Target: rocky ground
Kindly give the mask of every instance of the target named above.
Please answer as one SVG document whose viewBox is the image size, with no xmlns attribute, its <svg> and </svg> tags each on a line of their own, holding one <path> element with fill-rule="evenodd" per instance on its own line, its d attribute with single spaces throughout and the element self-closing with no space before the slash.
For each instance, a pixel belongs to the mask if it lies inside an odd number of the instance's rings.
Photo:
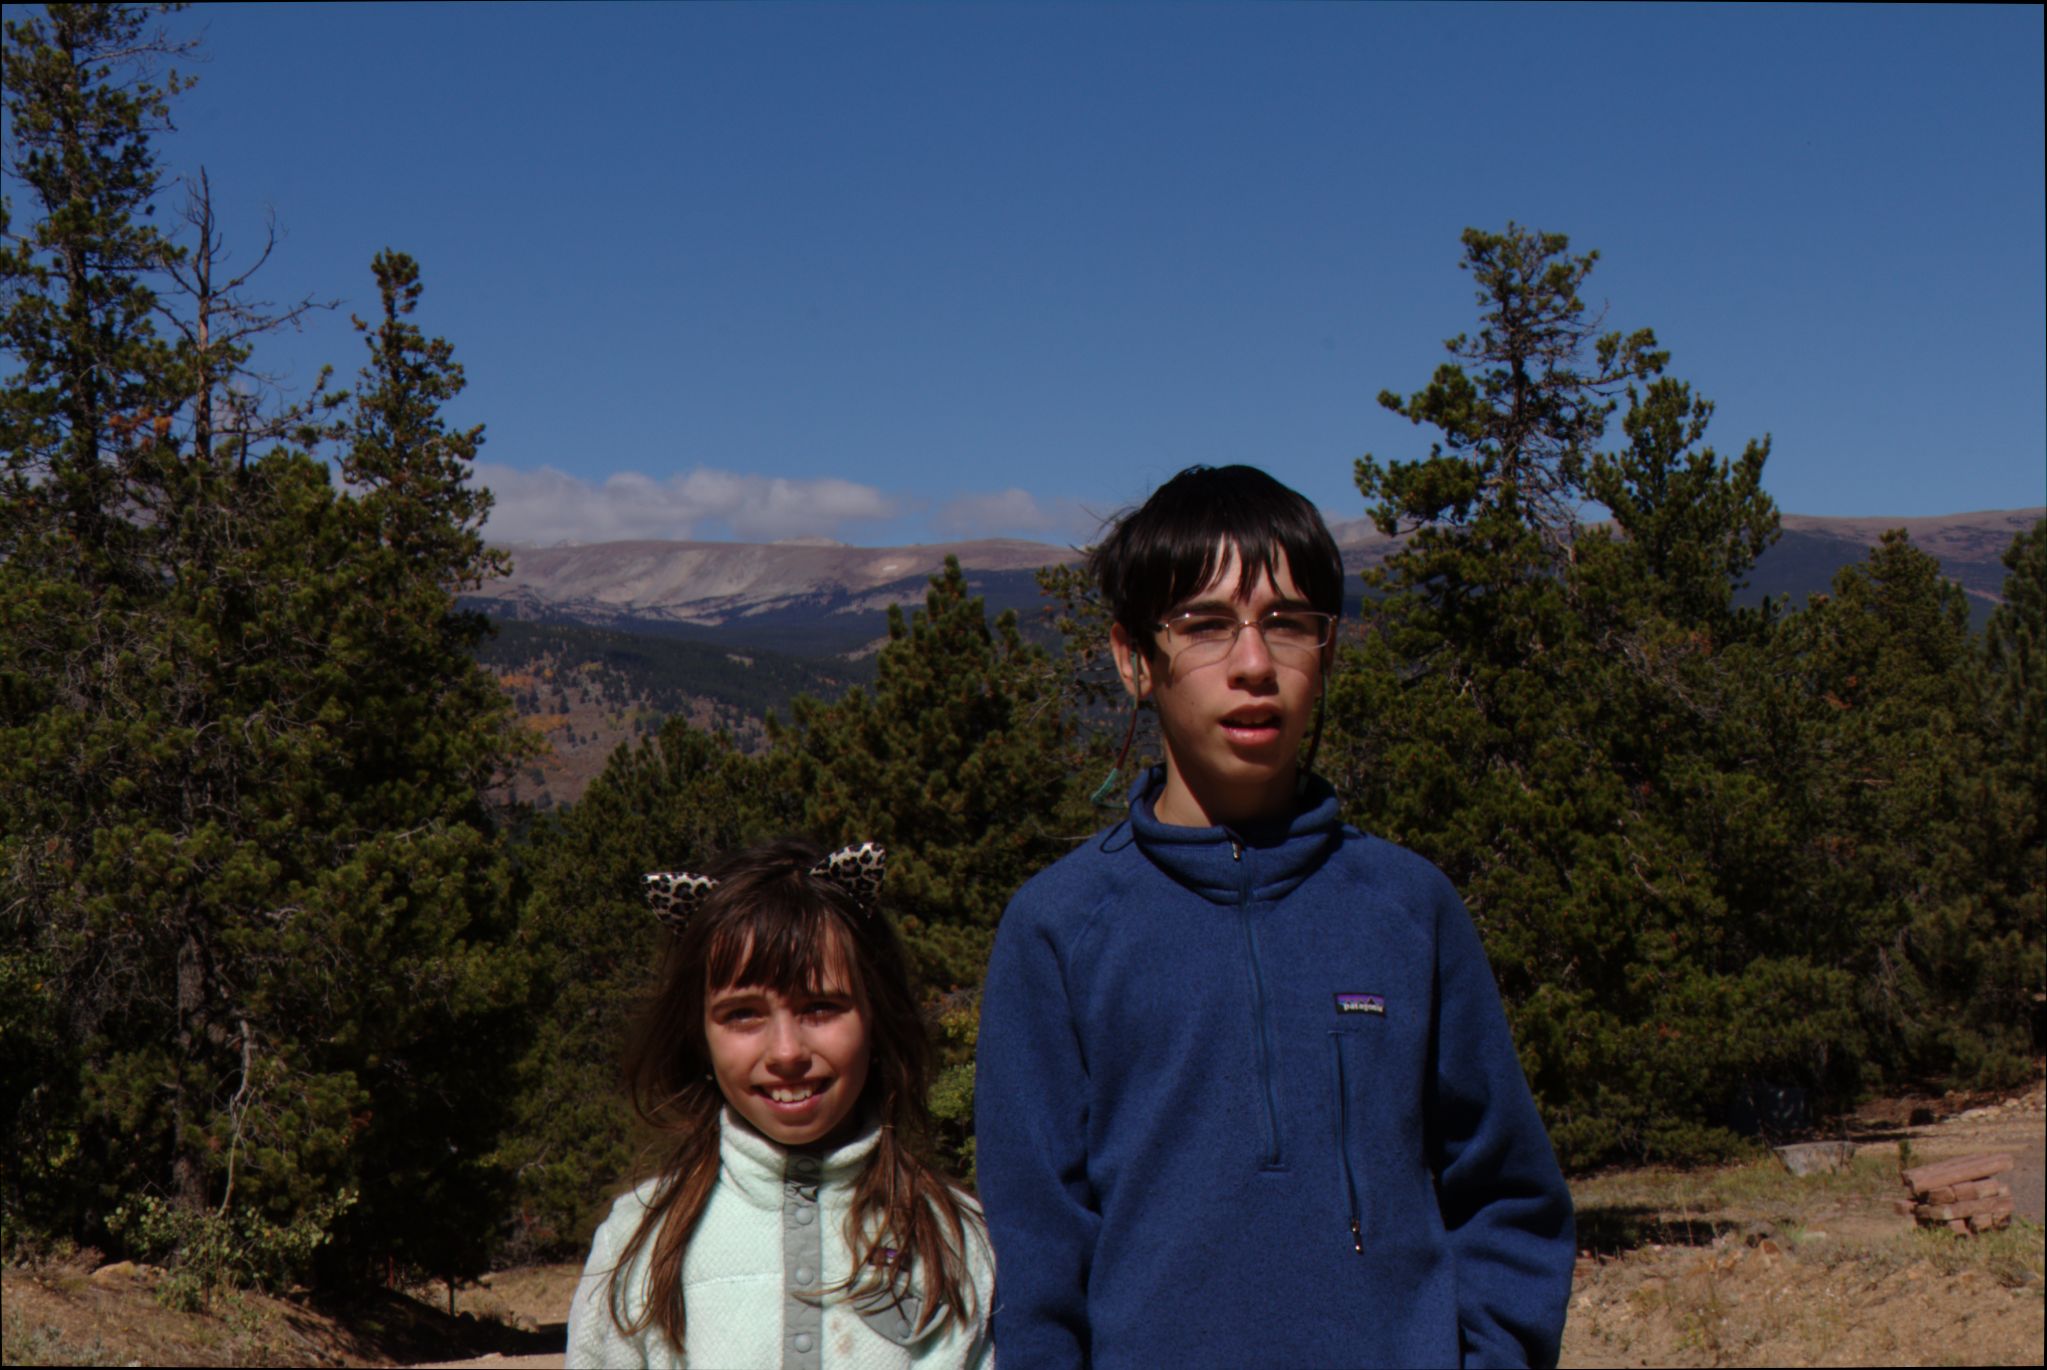
<svg viewBox="0 0 2047 1370">
<path fill-rule="evenodd" d="M 1971 1105 L 1939 1118 L 1957 1100 L 1892 1100 L 1853 1119 L 1842 1132 L 1858 1149 L 1845 1173 L 1798 1178 L 1770 1159 L 1704 1172 L 1637 1170 L 1587 1178 L 1574 1186 L 1586 1255 L 1579 1261 L 1562 1361 L 1565 1366 L 1850 1365 L 2039 1365 L 2043 1359 L 2042 1242 L 2043 1090 L 2038 1084 L 2021 1096 Z M 1922 1230 L 1893 1210 L 1901 1143 L 1914 1165 L 1985 1152 L 2011 1153 L 2018 1217 L 2010 1229 L 1977 1238 Z"/>
<path fill-rule="evenodd" d="M 2012 1098 L 1890 1099 L 1866 1109 L 1841 1130 L 1858 1150 L 1844 1173 L 1798 1178 L 1770 1158 L 1703 1171 L 1637 1169 L 1590 1176 L 1574 1184 L 1583 1246 L 1562 1357 L 1564 1366 L 1849 1365 L 2040 1365 L 2043 1361 L 2042 1171 L 2047 1095 L 2038 1083 Z M 104 1264 L 91 1252 L 4 1272 L 5 1362 L 11 1364 L 369 1365 L 558 1366 L 575 1265 L 530 1266 L 496 1273 L 456 1291 L 456 1314 L 448 1315 L 445 1287 L 382 1294 L 345 1304 L 308 1302 L 244 1293 L 219 1296 L 205 1313 L 164 1308 L 159 1271 Z M 2011 1152 L 2019 1217 L 2007 1231 L 1970 1239 L 1919 1230 L 1892 1209 L 1901 1143 L 1915 1165 L 1986 1151 Z"/>
</svg>

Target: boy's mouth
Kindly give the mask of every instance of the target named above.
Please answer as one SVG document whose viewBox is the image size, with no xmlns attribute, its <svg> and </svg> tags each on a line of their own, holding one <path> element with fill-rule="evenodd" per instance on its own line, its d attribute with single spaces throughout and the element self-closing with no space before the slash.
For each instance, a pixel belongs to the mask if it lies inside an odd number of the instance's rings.
<svg viewBox="0 0 2047 1370">
<path fill-rule="evenodd" d="M 1272 708 L 1255 707 L 1237 710 L 1223 717 L 1220 723 L 1226 735 L 1234 740 L 1250 743 L 1266 742 L 1276 738 L 1280 731 L 1280 713 Z"/>
</svg>

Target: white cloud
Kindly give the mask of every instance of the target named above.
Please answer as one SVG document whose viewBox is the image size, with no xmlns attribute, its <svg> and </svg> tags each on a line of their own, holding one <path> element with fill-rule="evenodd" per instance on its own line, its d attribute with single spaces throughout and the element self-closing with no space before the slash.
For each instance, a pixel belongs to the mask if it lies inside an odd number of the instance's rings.
<svg viewBox="0 0 2047 1370">
<path fill-rule="evenodd" d="M 963 494 L 948 501 L 936 512 L 932 522 L 936 531 L 949 538 L 1016 536 L 1066 542 L 1090 537 L 1098 521 L 1072 500 L 1041 501 L 1023 489 L 1014 487 L 996 492 Z"/>
<path fill-rule="evenodd" d="M 901 511 L 902 502 L 875 488 L 835 478 L 789 479 L 700 468 L 678 476 L 657 478 L 636 472 L 620 472 L 595 485 L 551 468 L 526 471 L 480 461 L 474 479 L 491 490 L 495 501 L 484 533 L 493 543 L 539 545 L 642 539 L 688 539 L 709 532 L 703 525 L 720 522 L 742 540 L 772 541 L 785 538 L 838 536 L 850 524 L 891 519 Z"/>
</svg>

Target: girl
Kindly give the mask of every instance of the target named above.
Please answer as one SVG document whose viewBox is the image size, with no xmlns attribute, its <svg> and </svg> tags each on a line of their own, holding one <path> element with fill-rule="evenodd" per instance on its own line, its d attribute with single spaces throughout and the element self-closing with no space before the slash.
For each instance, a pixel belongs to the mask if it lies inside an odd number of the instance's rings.
<svg viewBox="0 0 2047 1370">
<path fill-rule="evenodd" d="M 978 1367 L 993 1363 L 986 1331 L 993 1266 L 977 1204 L 945 1181 L 911 1149 L 927 1132 L 931 1054 L 895 934 L 876 906 L 884 853 L 870 843 L 823 858 L 805 844 L 782 841 L 728 859 L 706 876 L 667 872 L 646 876 L 654 910 L 674 931 L 652 1002 L 628 1051 L 626 1075 L 638 1115 L 674 1140 L 659 1173 L 619 1199 L 597 1234 L 570 1311 L 567 1366 Z"/>
</svg>

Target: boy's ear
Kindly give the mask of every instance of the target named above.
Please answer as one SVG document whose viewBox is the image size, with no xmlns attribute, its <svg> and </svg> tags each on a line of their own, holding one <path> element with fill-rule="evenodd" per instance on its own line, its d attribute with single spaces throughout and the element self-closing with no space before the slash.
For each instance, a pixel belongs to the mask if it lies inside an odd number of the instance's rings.
<svg viewBox="0 0 2047 1370">
<path fill-rule="evenodd" d="M 1141 700 L 1148 694 L 1151 682 L 1144 654 L 1120 623 L 1112 623 L 1110 630 L 1110 642 L 1119 675 L 1127 691 L 1134 700 Z"/>
</svg>

